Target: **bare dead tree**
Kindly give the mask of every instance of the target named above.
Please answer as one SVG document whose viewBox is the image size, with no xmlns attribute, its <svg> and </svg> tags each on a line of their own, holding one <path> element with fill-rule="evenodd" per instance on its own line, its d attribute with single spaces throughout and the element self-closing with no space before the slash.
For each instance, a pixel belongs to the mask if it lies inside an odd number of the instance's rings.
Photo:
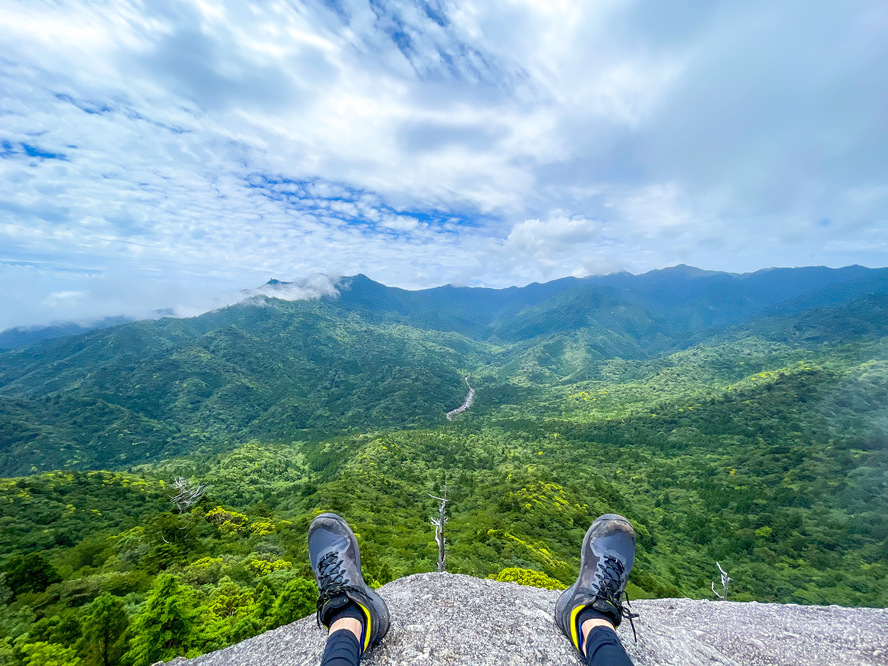
<svg viewBox="0 0 888 666">
<path fill-rule="evenodd" d="M 722 567 L 718 561 L 716 563 L 721 575 L 722 593 L 716 592 L 714 580 L 711 585 L 712 590 L 716 597 L 722 600 L 727 600 L 729 592 L 729 585 L 733 580 Z"/>
<path fill-rule="evenodd" d="M 435 528 L 435 540 L 438 547 L 438 572 L 446 572 L 446 559 L 445 546 L 446 542 L 444 525 L 449 521 L 446 515 L 446 505 L 449 500 L 447 497 L 447 486 L 445 483 L 443 497 L 439 497 L 429 494 L 431 498 L 439 501 L 438 516 L 430 518 L 430 522 Z"/>
<path fill-rule="evenodd" d="M 170 501 L 176 505 L 180 513 L 197 503 L 203 495 L 206 489 L 204 484 L 193 485 L 190 481 L 182 477 L 176 477 L 171 485 L 177 491 L 176 495 L 172 497 Z"/>
</svg>

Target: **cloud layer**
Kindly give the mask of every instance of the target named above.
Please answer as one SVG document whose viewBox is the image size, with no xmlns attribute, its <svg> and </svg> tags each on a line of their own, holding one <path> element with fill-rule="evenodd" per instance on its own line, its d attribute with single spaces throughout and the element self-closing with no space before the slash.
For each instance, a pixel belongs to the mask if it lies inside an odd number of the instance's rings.
<svg viewBox="0 0 888 666">
<path fill-rule="evenodd" d="M 619 269 L 640 271 L 680 262 L 740 272 L 775 265 L 888 264 L 888 100 L 882 80 L 888 68 L 888 5 L 861 0 L 818 8 L 795 0 L 776 3 L 511 0 L 503 3 L 439 0 L 355 0 L 239 2 L 21 2 L 0 5 L 0 298 L 0 328 L 65 318 L 141 312 L 164 306 L 198 307 L 210 298 L 277 278 L 364 273 L 389 284 L 415 288 L 450 282 L 499 286 Z"/>
</svg>

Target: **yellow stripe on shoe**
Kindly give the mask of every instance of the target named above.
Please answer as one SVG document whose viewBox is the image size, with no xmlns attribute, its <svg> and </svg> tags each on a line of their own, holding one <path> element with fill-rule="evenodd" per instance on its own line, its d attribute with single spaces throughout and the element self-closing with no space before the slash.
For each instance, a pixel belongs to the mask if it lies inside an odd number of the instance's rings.
<svg viewBox="0 0 888 666">
<path fill-rule="evenodd" d="M 371 616 L 367 608 L 358 602 L 354 602 L 360 607 L 364 614 L 366 618 L 366 624 L 364 636 L 364 640 L 362 648 L 362 653 L 366 651 L 369 646 L 370 639 L 372 626 L 371 625 Z"/>
<path fill-rule="evenodd" d="M 571 638 L 575 648 L 582 653 L 581 644 L 580 646 L 581 633 L 578 637 L 577 617 L 582 610 L 587 607 L 584 605 L 579 605 L 572 610 L 570 616 Z"/>
</svg>

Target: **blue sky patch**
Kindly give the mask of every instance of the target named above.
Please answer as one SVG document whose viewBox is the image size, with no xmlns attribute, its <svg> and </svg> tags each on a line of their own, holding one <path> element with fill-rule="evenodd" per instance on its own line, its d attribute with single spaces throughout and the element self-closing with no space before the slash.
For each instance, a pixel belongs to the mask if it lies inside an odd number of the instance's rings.
<svg viewBox="0 0 888 666">
<path fill-rule="evenodd" d="M 59 152 L 55 152 L 27 143 L 13 143 L 8 141 L 0 142 L 0 158 L 15 158 L 23 155 L 44 160 L 57 160 L 68 161 L 67 155 Z"/>
</svg>

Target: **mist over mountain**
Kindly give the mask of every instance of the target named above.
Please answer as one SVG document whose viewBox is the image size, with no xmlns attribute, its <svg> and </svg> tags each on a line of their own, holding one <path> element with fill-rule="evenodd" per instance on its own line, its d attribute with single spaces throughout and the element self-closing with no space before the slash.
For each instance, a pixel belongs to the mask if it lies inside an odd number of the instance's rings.
<svg viewBox="0 0 888 666">
<path fill-rule="evenodd" d="M 343 278 L 338 281 L 338 298 L 343 308 L 379 320 L 399 320 L 418 327 L 459 332 L 472 337 L 490 338 L 499 321 L 503 331 L 510 328 L 516 315 L 567 291 L 561 302 L 549 304 L 552 310 L 571 308 L 570 299 L 579 299 L 574 305 L 580 310 L 601 307 L 606 303 L 580 303 L 580 299 L 601 298 L 612 304 L 638 304 L 682 332 L 742 321 L 768 311 L 789 314 L 812 307 L 840 303 L 872 293 L 888 293 L 888 269 L 873 269 L 857 266 L 835 269 L 820 267 L 768 269 L 746 274 L 733 274 L 679 265 L 638 275 L 620 273 L 582 278 L 569 277 L 542 284 L 496 289 L 446 286 L 412 291 L 384 286 L 362 275 Z M 275 281 L 269 284 L 273 289 L 287 288 L 291 283 Z"/>
<path fill-rule="evenodd" d="M 763 269 L 754 273 L 734 274 L 679 265 L 638 275 L 624 272 L 583 278 L 564 278 L 548 283 L 498 289 L 445 286 L 419 290 L 408 290 L 385 286 L 363 275 L 344 277 L 316 274 L 297 281 L 282 281 L 274 278 L 257 288 L 243 289 L 238 298 L 227 299 L 233 303 L 264 297 L 288 300 L 336 299 L 344 292 L 343 308 L 357 310 L 370 317 L 399 317 L 416 318 L 416 325 L 483 336 L 482 328 L 565 291 L 578 289 L 587 293 L 593 290 L 612 299 L 640 305 L 665 317 L 681 321 L 687 316 L 702 318 L 690 325 L 703 328 L 743 319 L 772 307 L 778 312 L 788 313 L 886 291 L 885 269 L 873 269 L 857 266 L 835 269 L 820 267 Z M 90 321 L 62 322 L 47 326 L 15 327 L 0 331 L 0 350 L 23 346 L 45 339 L 63 337 L 131 321 L 132 317 L 117 316 Z M 177 315 L 175 307 L 152 311 L 150 319 Z"/>
<path fill-rule="evenodd" d="M 106 328 L 131 321 L 129 317 L 119 316 L 81 322 L 67 322 L 43 326 L 13 327 L 0 331 L 0 351 L 28 345 L 43 340 L 70 336 L 96 329 Z"/>
</svg>

